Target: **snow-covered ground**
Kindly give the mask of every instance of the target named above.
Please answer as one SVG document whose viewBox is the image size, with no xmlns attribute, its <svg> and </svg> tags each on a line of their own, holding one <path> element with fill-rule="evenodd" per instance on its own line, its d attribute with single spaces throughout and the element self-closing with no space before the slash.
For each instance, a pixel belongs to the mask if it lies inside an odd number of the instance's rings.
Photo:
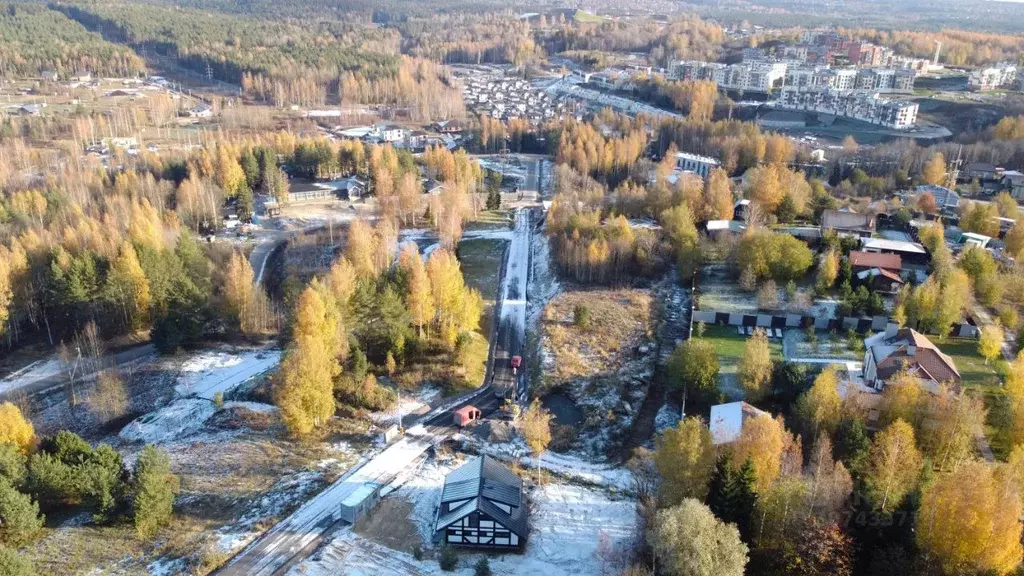
<svg viewBox="0 0 1024 576">
<path fill-rule="evenodd" d="M 631 473 L 624 468 L 593 462 L 572 454 L 564 454 L 547 451 L 537 459 L 530 456 L 527 448 L 519 437 L 511 442 L 503 443 L 484 443 L 476 441 L 475 447 L 480 453 L 487 454 L 504 461 L 518 461 L 522 466 L 530 468 L 539 467 L 564 478 L 617 490 L 624 491 L 632 491 L 633 483 Z"/>
<path fill-rule="evenodd" d="M 532 276 L 529 289 L 528 316 L 529 326 L 535 327 L 546 304 L 562 290 L 553 269 L 551 258 L 551 248 L 549 240 L 545 232 L 542 230 L 531 237 L 532 264 Z"/>
<path fill-rule="evenodd" d="M 403 422 L 409 422 L 408 417 L 413 414 L 419 414 L 427 411 L 432 403 L 441 395 L 441 389 L 434 386 L 427 386 L 413 394 L 401 394 L 398 403 L 391 409 L 370 414 L 370 418 L 378 425 L 386 425 L 397 424 L 399 415 L 403 417 Z"/>
<path fill-rule="evenodd" d="M 530 236 L 529 216 L 526 211 L 521 210 L 516 213 L 515 231 L 509 247 L 507 268 L 502 283 L 500 300 L 502 304 L 500 314 L 500 322 L 503 326 L 508 322 L 516 334 L 522 335 L 526 327 L 526 309 L 527 287 L 529 278 Z"/>
<path fill-rule="evenodd" d="M 660 435 L 666 430 L 674 427 L 680 422 L 681 418 L 680 407 L 667 403 L 662 405 L 655 417 L 655 434 Z"/>
<path fill-rule="evenodd" d="M 339 519 L 340 503 L 368 482 L 377 482 L 388 484 L 421 457 L 431 445 L 432 438 L 426 436 L 422 426 L 416 426 L 408 431 L 407 435 L 361 465 L 354 466 L 351 472 L 343 476 L 270 530 L 256 545 L 234 559 L 227 573 L 244 573 L 252 576 L 273 574 L 299 550 L 310 544 Z M 376 574 L 388 573 L 377 571 Z"/>
<path fill-rule="evenodd" d="M 57 375 L 61 369 L 61 361 L 56 359 L 36 361 L 12 373 L 0 380 L 0 394 L 21 388 L 35 382 Z"/>
<path fill-rule="evenodd" d="M 253 349 L 223 349 L 202 351 L 191 356 L 180 364 L 180 374 L 175 386 L 176 399 L 159 409 L 140 417 L 123 428 L 119 434 L 122 439 L 133 442 L 162 443 L 186 437 L 198 431 L 216 410 L 212 400 L 218 392 L 226 395 L 250 380 L 273 369 L 280 363 L 281 350 L 269 348 Z M 266 405 L 250 403 L 233 403 L 258 412 L 265 412 L 273 408 Z M 169 363 L 177 363 L 181 360 L 170 360 Z"/>
<path fill-rule="evenodd" d="M 264 349 L 221 349 L 204 351 L 192 356 L 181 365 L 179 382 L 175 387 L 176 394 L 181 397 L 193 396 L 212 400 L 218 391 L 225 395 L 243 383 L 274 368 L 281 362 L 281 351 L 277 349 Z"/>
<path fill-rule="evenodd" d="M 553 483 L 531 491 L 528 496 L 531 502 L 530 535 L 524 554 L 491 555 L 489 560 L 492 573 L 501 576 L 544 576 L 595 575 L 601 572 L 601 561 L 597 552 L 602 536 L 613 550 L 623 550 L 631 545 L 637 526 L 636 502 L 632 499 L 613 496 L 603 491 L 564 483 Z M 376 576 L 383 575 L 439 576 L 443 574 L 436 560 L 429 558 L 419 561 L 409 554 L 391 549 L 356 534 L 347 526 L 335 534 L 330 542 L 316 558 L 305 561 L 288 572 L 289 576 Z M 410 518 L 430 548 L 435 509 L 439 502 L 445 475 L 462 462 L 442 463 L 428 462 L 388 498 L 404 498 L 414 505 Z M 471 575 L 480 554 L 470 551 L 460 552 L 459 568 L 453 574 Z M 610 567 L 613 574 L 618 567 Z"/>
<path fill-rule="evenodd" d="M 160 409 L 142 416 L 125 426 L 119 434 L 122 439 L 132 442 L 143 442 L 149 444 L 165 442 L 193 434 L 202 428 L 207 419 L 215 413 L 216 409 L 213 403 L 209 400 L 198 398 L 188 398 L 177 400 Z"/>
</svg>

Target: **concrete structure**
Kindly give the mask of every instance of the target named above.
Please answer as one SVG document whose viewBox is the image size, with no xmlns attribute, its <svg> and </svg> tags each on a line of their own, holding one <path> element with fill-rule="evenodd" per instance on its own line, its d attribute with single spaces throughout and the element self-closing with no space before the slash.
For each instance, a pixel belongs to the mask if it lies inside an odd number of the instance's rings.
<svg viewBox="0 0 1024 576">
<path fill-rule="evenodd" d="M 525 545 L 528 535 L 527 508 L 521 479 L 491 457 L 479 455 L 446 476 L 435 523 L 435 539 L 452 546 L 482 548 L 497 550 L 521 550 Z"/>
<path fill-rule="evenodd" d="M 834 230 L 840 233 L 855 234 L 861 236 L 871 236 L 875 229 L 875 219 L 873 214 L 860 214 L 855 212 L 836 210 L 825 210 L 822 215 L 821 222 L 821 228 L 823 232 L 826 230 Z"/>
<path fill-rule="evenodd" d="M 760 61 L 731 64 L 712 63 L 700 61 L 679 61 L 670 66 L 670 76 L 675 79 L 692 80 L 713 80 L 722 89 L 759 93 L 768 93 L 784 84 L 787 66 L 784 62 L 772 62 Z"/>
<path fill-rule="evenodd" d="M 767 413 L 742 401 L 711 406 L 709 427 L 714 445 L 727 444 L 738 440 L 741 434 L 743 423 L 749 419 L 768 415 Z"/>
<path fill-rule="evenodd" d="M 862 252 L 885 254 L 894 254 L 900 256 L 904 264 L 908 262 L 917 263 L 927 263 L 928 259 L 928 254 L 925 248 L 919 243 L 885 239 L 881 238 L 864 238 L 862 241 Z"/>
<path fill-rule="evenodd" d="M 695 173 L 705 179 L 709 177 L 710 171 L 720 166 L 720 162 L 713 158 L 689 153 L 680 152 L 676 154 L 676 169 Z"/>
<path fill-rule="evenodd" d="M 984 91 L 993 90 L 1001 88 L 1010 88 L 1014 86 L 1018 78 L 1018 70 L 1016 64 L 1005 62 L 997 64 L 997 65 L 972 71 L 968 79 L 968 87 L 973 90 Z"/>
<path fill-rule="evenodd" d="M 961 376 L 952 359 L 943 353 L 925 336 L 910 328 L 896 329 L 894 324 L 884 332 L 871 336 L 865 340 L 864 377 L 865 384 L 880 390 L 890 378 L 905 370 L 929 390 L 938 390 L 939 384 L 950 383 L 958 387 L 962 384 Z"/>
<path fill-rule="evenodd" d="M 787 88 L 779 91 L 779 97 L 772 103 L 776 108 L 830 114 L 901 130 L 914 126 L 917 118 L 918 106 L 915 102 L 890 100 L 879 97 L 878 93 L 870 94 L 821 88 Z"/>
<path fill-rule="evenodd" d="M 706 230 L 708 234 L 713 236 L 734 235 L 742 234 L 746 229 L 746 225 L 741 222 L 734 220 L 709 220 L 706 225 Z"/>
</svg>

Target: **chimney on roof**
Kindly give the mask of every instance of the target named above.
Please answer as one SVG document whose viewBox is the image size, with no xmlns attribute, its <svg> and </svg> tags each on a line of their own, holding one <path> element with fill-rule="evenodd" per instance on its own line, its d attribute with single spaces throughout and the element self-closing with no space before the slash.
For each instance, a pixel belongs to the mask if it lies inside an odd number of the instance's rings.
<svg viewBox="0 0 1024 576">
<path fill-rule="evenodd" d="M 908 356 L 915 356 L 916 354 L 917 347 L 915 346 L 908 346 L 907 348 L 907 352 Z"/>
</svg>

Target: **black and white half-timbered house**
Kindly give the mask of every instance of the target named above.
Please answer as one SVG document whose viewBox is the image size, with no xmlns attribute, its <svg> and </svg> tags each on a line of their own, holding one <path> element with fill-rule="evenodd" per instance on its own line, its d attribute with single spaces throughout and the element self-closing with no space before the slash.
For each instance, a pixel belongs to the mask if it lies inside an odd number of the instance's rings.
<svg viewBox="0 0 1024 576">
<path fill-rule="evenodd" d="M 521 551 L 526 543 L 528 532 L 526 501 L 520 478 L 489 456 L 478 456 L 452 472 L 446 477 L 435 527 L 435 537 L 438 541 L 453 546 Z"/>
</svg>

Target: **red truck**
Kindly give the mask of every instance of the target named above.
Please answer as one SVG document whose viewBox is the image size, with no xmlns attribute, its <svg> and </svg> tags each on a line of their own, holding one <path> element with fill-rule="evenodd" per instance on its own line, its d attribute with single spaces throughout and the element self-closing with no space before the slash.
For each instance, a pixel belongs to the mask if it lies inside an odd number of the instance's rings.
<svg viewBox="0 0 1024 576">
<path fill-rule="evenodd" d="M 510 364 L 513 371 L 513 375 L 517 375 L 517 372 L 520 366 L 522 361 L 522 357 L 518 355 L 511 357 Z"/>
</svg>

